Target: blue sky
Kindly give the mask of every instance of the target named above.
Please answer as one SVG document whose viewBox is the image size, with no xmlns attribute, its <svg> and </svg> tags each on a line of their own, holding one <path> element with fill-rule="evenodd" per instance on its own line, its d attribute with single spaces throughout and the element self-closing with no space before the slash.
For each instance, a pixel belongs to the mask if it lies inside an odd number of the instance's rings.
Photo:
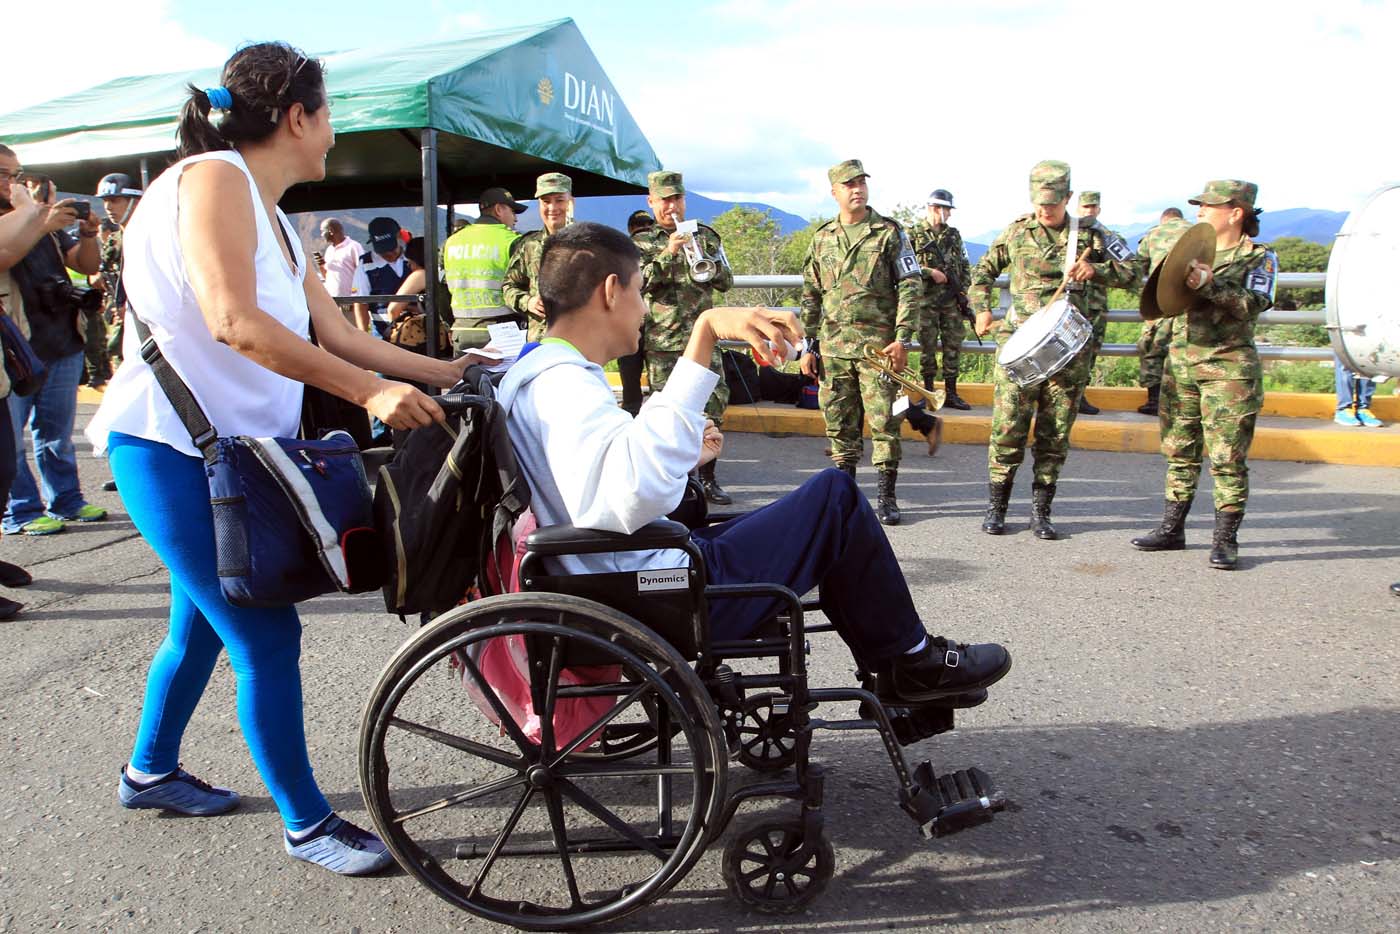
<svg viewBox="0 0 1400 934">
<path fill-rule="evenodd" d="M 690 187 L 714 196 L 763 201 L 805 216 L 832 210 L 824 169 L 844 157 L 865 160 L 876 208 L 921 201 L 933 187 L 950 188 L 960 204 L 953 221 L 971 234 L 995 228 L 1026 210 L 1026 171 L 1040 158 L 1061 158 L 1073 165 L 1075 187 L 1103 190 L 1105 219 L 1125 225 L 1147 219 L 1169 204 L 1181 205 L 1209 177 L 1242 177 L 1259 183 L 1261 206 L 1348 209 L 1374 187 L 1399 176 L 1387 108 L 1396 80 L 1393 43 L 1400 34 L 1400 3 L 1351 0 L 1258 2 L 1209 0 L 1116 4 L 1077 0 L 1054 3 L 996 0 L 954 4 L 891 0 L 725 0 L 717 2 L 495 3 L 243 2 L 225 5 L 168 0 L 67 0 L 65 22 L 122 24 L 126 55 L 92 51 L 55 69 L 51 46 L 12 42 L 0 61 L 0 114 L 118 76 L 216 64 L 244 40 L 279 38 L 313 51 L 407 43 L 571 16 L 666 166 L 684 171 Z"/>
</svg>

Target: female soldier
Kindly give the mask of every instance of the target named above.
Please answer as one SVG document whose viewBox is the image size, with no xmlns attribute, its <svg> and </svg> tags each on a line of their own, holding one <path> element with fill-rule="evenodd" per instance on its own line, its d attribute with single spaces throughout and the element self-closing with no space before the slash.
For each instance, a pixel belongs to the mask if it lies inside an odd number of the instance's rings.
<svg viewBox="0 0 1400 934">
<path fill-rule="evenodd" d="M 1244 514 L 1248 491 L 1247 456 L 1263 397 L 1262 372 L 1254 340 L 1254 325 L 1259 314 L 1273 304 L 1278 266 L 1276 254 L 1251 239 L 1259 233 L 1256 184 L 1238 180 L 1214 180 L 1191 203 L 1199 206 L 1198 218 L 1216 229 L 1216 253 L 1213 268 L 1195 261 L 1187 268 L 1186 283 L 1200 298 L 1176 321 L 1164 377 L 1161 402 L 1161 447 L 1167 463 L 1164 519 L 1158 529 L 1131 542 L 1142 551 L 1185 549 L 1184 525 L 1199 479 L 1203 454 L 1209 454 L 1214 485 L 1215 527 L 1209 562 L 1212 568 L 1235 570 L 1238 556 L 1237 531 Z"/>
<path fill-rule="evenodd" d="M 291 185 L 322 179 L 334 137 L 320 63 L 281 43 L 261 43 L 241 49 L 224 65 L 221 87 L 191 91 L 178 127 L 180 160 L 151 184 L 125 236 L 124 280 L 130 303 L 221 435 L 290 436 L 297 431 L 305 383 L 354 401 L 395 429 L 444 419 L 439 405 L 416 388 L 375 376 L 383 372 L 446 388 L 457 381 L 464 365 L 407 352 L 357 330 L 347 322 L 309 267 L 278 201 Z M 236 808 L 238 795 L 200 780 L 180 768 L 181 738 L 221 651 L 227 649 L 236 680 L 239 726 L 285 825 L 286 852 L 344 875 L 372 872 L 392 862 L 381 840 L 336 816 L 313 778 L 305 741 L 299 666 L 300 626 L 295 607 L 241 608 L 224 600 L 217 575 L 213 521 L 201 458 L 127 329 L 128 350 L 87 433 L 98 451 L 105 449 L 132 521 L 171 573 L 170 630 L 151 664 L 133 755 L 118 781 L 121 805 L 208 816 Z M 312 322 L 320 347 L 306 340 Z M 211 109 L 224 112 L 215 124 Z"/>
</svg>

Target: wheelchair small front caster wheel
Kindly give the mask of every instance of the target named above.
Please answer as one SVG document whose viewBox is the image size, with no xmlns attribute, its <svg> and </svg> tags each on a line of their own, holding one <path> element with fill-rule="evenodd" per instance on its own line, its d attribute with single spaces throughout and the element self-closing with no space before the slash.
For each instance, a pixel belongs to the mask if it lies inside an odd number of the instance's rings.
<svg viewBox="0 0 1400 934">
<path fill-rule="evenodd" d="M 748 698 L 743 705 L 738 726 L 739 742 L 738 759 L 744 766 L 757 771 L 779 771 L 792 765 L 795 760 L 796 737 L 792 731 L 791 714 L 774 712 L 773 705 L 776 695 L 765 694 Z"/>
<path fill-rule="evenodd" d="M 741 904 L 758 912 L 770 914 L 790 914 L 800 911 L 825 889 L 834 872 L 834 856 L 832 848 L 824 833 L 818 828 L 809 848 L 807 826 L 801 817 L 784 818 L 762 816 L 741 826 L 726 846 L 723 857 L 722 874 L 728 888 Z"/>
</svg>

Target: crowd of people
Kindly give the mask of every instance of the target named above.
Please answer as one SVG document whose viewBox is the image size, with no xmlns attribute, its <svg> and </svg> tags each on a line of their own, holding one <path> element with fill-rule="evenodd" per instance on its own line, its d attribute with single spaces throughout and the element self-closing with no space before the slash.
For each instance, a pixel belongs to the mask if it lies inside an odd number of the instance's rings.
<svg viewBox="0 0 1400 934">
<path fill-rule="evenodd" d="M 313 778 L 301 717 L 300 626 L 295 607 L 235 608 L 221 594 L 203 461 L 148 364 L 132 354 L 108 377 L 133 321 L 147 329 L 221 435 L 288 436 L 297 433 L 304 387 L 316 387 L 365 408 L 385 429 L 409 429 L 445 418 L 429 390 L 454 385 L 503 323 L 528 331 L 525 351 L 504 377 L 500 395 L 540 521 L 630 532 L 673 509 L 692 471 L 713 503 L 731 502 L 717 477 L 726 401 L 718 341 L 744 340 L 763 364 L 798 355 L 802 372 L 817 381 L 833 467 L 752 516 L 695 535 L 714 582 L 784 582 L 801 593 L 820 586 L 833 622 L 863 667 L 883 671 L 899 703 L 935 703 L 984 690 L 1011 667 L 1003 647 L 960 643 L 925 632 L 881 526 L 898 523 L 899 418 L 906 416 L 936 450 L 940 418 L 917 406 L 895 413 L 896 385 L 862 361 L 871 351 L 902 371 L 914 337 L 924 348 L 921 380 L 959 410 L 958 357 L 966 321 L 1001 344 L 1061 293 L 1092 327 L 1092 337 L 1066 367 L 1029 387 L 996 368 L 985 533 L 1003 534 L 1014 477 L 1030 446 L 1033 460 L 1031 527 L 1040 539 L 1058 538 L 1050 511 L 1107 315 L 1108 287 L 1139 288 L 1190 224 L 1168 211 L 1137 252 L 1098 221 L 1098 193 L 1083 193 L 1072 221 L 1070 166 L 1044 160 L 1029 173 L 1031 212 L 1012 220 L 974 267 L 951 220 L 953 194 L 934 190 L 925 220 L 908 229 L 869 206 L 869 176 L 859 159 L 840 162 L 827 173 L 838 215 L 816 230 L 804 267 L 801 314 L 715 304 L 734 282 L 719 233 L 688 221 L 683 175 L 664 169 L 648 177 L 648 206 L 621 231 L 573 220 L 573 180 L 557 171 L 540 176 L 534 193 L 544 228 L 521 236 L 514 227 L 527 206 L 502 187 L 482 192 L 480 218 L 447 237 L 439 264 L 390 217 L 375 218 L 362 245 L 333 218 L 320 227 L 326 246 L 309 261 L 277 203 L 289 186 L 321 179 L 334 138 L 320 62 L 282 43 L 259 43 L 236 52 L 213 89 L 192 89 L 180 119 L 178 160 L 143 191 L 124 175 L 106 176 L 98 191 L 109 225 L 23 176 L 15 152 L 0 145 L 0 298 L 49 372 L 42 389 L 0 407 L 0 484 L 6 533 L 46 534 L 106 516 L 82 497 L 72 440 L 79 379 L 107 389 L 86 436 L 108 458 L 127 513 L 171 574 L 170 629 L 152 661 L 135 741 L 116 788 L 122 806 L 209 816 L 236 808 L 238 794 L 195 777 L 179 764 L 185 729 L 221 651 L 233 662 L 242 734 L 283 821 L 286 853 L 343 874 L 373 872 L 391 861 L 381 840 L 335 815 Z M 1183 275 L 1196 300 L 1182 315 L 1143 329 L 1143 379 L 1161 422 L 1167 469 L 1163 523 L 1131 544 L 1146 551 L 1184 549 L 1184 524 L 1207 452 L 1214 478 L 1215 531 L 1210 566 L 1234 569 L 1248 490 L 1247 453 L 1263 395 L 1253 324 L 1274 297 L 1277 257 L 1257 242 L 1256 185 L 1217 179 L 1190 200 L 1215 233 L 1215 263 L 1192 263 Z M 864 418 L 870 423 L 879 489 L 873 509 L 855 486 Z M 736 601 L 711 621 L 728 636 L 741 636 L 757 623 L 750 607 Z M 615 359 L 624 375 L 624 406 L 616 406 L 602 368 Z M 996 280 L 1009 272 L 1011 309 L 995 326 Z M 94 278 L 99 308 L 69 282 L 68 269 Z M 443 326 L 425 320 L 420 294 L 436 288 Z M 30 429 L 43 491 L 28 473 L 21 432 Z M 28 584 L 24 569 L 0 562 L 0 585 Z M 646 568 L 671 558 L 646 553 L 626 559 Z M 644 366 L 652 398 L 642 406 L 639 381 Z M 1365 388 L 1348 386 L 1354 404 L 1365 410 Z M 331 297 L 364 297 L 343 312 Z M 440 355 L 420 352 L 445 331 Z M 0 618 L 19 610 L 5 599 Z"/>
</svg>

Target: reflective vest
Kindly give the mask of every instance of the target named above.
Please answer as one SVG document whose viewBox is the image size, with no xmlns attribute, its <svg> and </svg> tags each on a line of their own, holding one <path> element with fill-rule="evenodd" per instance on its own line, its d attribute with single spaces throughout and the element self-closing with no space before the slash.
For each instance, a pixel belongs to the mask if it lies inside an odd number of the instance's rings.
<svg viewBox="0 0 1400 934">
<path fill-rule="evenodd" d="M 489 318 L 514 314 L 503 303 L 502 284 L 510 258 L 510 245 L 519 235 L 503 224 L 478 222 L 464 228 L 446 240 L 444 251 L 444 265 L 446 282 L 451 292 L 453 318 Z"/>
</svg>

